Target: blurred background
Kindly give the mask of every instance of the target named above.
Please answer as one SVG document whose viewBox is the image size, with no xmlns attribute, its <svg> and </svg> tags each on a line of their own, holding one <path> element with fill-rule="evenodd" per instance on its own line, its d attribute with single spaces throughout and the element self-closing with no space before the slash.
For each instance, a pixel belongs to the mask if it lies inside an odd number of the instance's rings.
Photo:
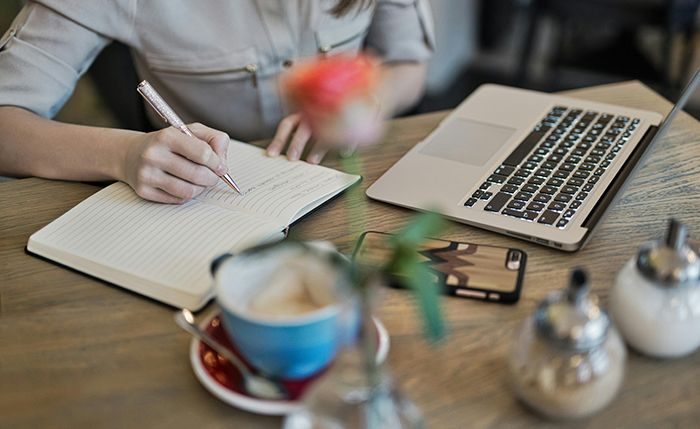
<svg viewBox="0 0 700 429">
<path fill-rule="evenodd" d="M 700 64 L 700 45 L 698 35 L 698 7 L 700 0 L 431 0 L 436 26 L 437 51 L 430 63 L 426 97 L 410 114 L 453 108 L 482 83 L 490 82 L 550 92 L 629 80 L 638 79 L 674 102 L 683 87 Z M 119 126 L 138 129 L 144 126 L 140 118 L 129 113 L 140 110 L 127 102 L 116 102 L 103 95 L 109 91 L 109 82 L 101 82 L 102 70 L 113 70 L 115 62 L 129 54 L 123 47 L 112 44 L 101 55 L 90 70 L 79 82 L 73 95 L 57 117 L 59 121 L 98 126 Z M 0 0 L 0 33 L 5 33 L 22 4 L 23 0 Z M 686 110 L 700 119 L 700 97 L 697 93 Z M 124 70 L 124 78 L 134 78 L 132 70 Z"/>
</svg>

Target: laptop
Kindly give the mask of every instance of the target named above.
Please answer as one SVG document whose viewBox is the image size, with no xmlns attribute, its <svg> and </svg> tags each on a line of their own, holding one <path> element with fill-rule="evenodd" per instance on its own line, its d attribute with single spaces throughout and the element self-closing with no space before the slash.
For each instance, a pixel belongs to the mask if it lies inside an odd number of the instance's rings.
<svg viewBox="0 0 700 429">
<path fill-rule="evenodd" d="M 673 119 L 685 104 L 700 80 L 699 70 L 665 120 L 658 113 L 491 84 L 482 85 L 447 116 L 432 133 L 415 146 L 373 184 L 367 189 L 367 195 L 373 199 L 417 210 L 435 210 L 453 220 L 566 251 L 575 251 L 583 247 L 615 201 L 651 146 L 661 139 Z"/>
</svg>

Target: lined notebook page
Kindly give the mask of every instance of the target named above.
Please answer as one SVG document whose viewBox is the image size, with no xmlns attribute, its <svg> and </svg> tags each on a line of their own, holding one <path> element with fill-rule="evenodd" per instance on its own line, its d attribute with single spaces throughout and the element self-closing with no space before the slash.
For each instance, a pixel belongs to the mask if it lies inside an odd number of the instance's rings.
<svg viewBox="0 0 700 429">
<path fill-rule="evenodd" d="M 245 194 L 239 195 L 222 182 L 204 192 L 196 199 L 235 211 L 246 213 L 284 225 L 288 225 L 300 215 L 304 214 L 314 207 L 356 182 L 361 177 L 348 174 L 328 168 L 299 161 L 293 163 L 282 156 L 271 158 L 266 156 L 263 149 L 233 140 L 228 150 L 229 156 L 228 164 L 231 177 Z"/>
<path fill-rule="evenodd" d="M 280 231 L 283 226 L 193 200 L 181 205 L 172 205 L 153 203 L 142 199 L 125 183 L 116 183 L 95 194 L 31 237 L 28 249 L 34 251 L 31 247 L 50 248 L 67 257 L 62 261 L 52 255 L 43 255 L 69 266 L 80 264 L 80 260 L 91 261 L 90 267 L 101 266 L 113 269 L 109 272 L 123 272 L 146 281 L 139 284 L 153 283 L 153 288 L 174 291 L 181 294 L 201 297 L 209 293 L 211 282 L 209 263 L 218 255 L 252 246 L 262 239 Z M 145 291 L 111 278 L 104 279 L 150 296 L 158 291 Z M 87 270 L 81 266 L 73 267 L 101 278 L 106 276 Z"/>
</svg>

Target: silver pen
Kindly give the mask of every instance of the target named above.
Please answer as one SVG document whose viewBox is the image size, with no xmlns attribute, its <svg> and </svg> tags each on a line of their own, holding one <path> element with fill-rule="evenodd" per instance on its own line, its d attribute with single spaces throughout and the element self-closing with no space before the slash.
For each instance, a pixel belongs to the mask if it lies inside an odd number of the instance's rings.
<svg viewBox="0 0 700 429">
<path fill-rule="evenodd" d="M 147 80 L 144 80 L 138 85 L 137 90 L 161 117 L 168 124 L 178 129 L 185 134 L 192 137 L 195 137 L 189 128 L 164 100 L 150 84 Z M 243 195 L 241 191 L 229 175 L 228 173 L 227 173 L 219 177 L 239 194 Z"/>
</svg>

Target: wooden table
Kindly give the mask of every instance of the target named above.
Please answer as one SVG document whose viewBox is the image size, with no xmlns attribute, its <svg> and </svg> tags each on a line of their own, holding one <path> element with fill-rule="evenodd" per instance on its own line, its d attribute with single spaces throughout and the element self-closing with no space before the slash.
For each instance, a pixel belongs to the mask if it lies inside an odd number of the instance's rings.
<svg viewBox="0 0 700 429">
<path fill-rule="evenodd" d="M 33 179 L 0 184 L 0 428 L 138 427 L 261 428 L 279 427 L 281 418 L 254 415 L 228 406 L 210 395 L 194 378 L 187 355 L 190 337 L 172 323 L 173 309 L 23 253 L 27 237 L 99 189 L 91 185 Z M 682 113 L 664 140 L 658 144 L 625 193 L 585 249 L 572 255 L 455 223 L 444 236 L 455 240 L 523 248 L 529 256 L 521 302 L 514 306 L 446 297 L 444 307 L 451 334 L 443 345 L 432 347 L 424 338 L 412 299 L 405 291 L 385 290 L 378 313 L 392 336 L 388 366 L 434 428 L 608 427 L 623 428 L 699 427 L 700 423 L 700 352 L 679 360 L 659 361 L 631 352 L 624 386 L 617 400 L 599 415 L 587 421 L 563 424 L 544 420 L 518 403 L 510 390 L 506 359 L 512 334 L 546 294 L 565 285 L 571 266 L 586 267 L 595 289 L 605 304 L 616 273 L 644 241 L 662 236 L 668 216 L 675 215 L 687 224 L 691 238 L 700 239 L 700 123 Z M 328 240 L 349 252 L 356 237 L 347 235 L 347 204 L 367 206 L 367 229 L 395 232 L 413 215 L 411 211 L 368 200 L 361 194 L 341 196 L 295 225 L 292 236 Z M 364 189 L 435 126 L 447 113 L 441 112 L 393 121 L 386 146 L 363 151 L 366 168 Z M 672 105 L 639 82 L 631 82 L 568 92 L 571 96 L 667 113 Z"/>
</svg>

